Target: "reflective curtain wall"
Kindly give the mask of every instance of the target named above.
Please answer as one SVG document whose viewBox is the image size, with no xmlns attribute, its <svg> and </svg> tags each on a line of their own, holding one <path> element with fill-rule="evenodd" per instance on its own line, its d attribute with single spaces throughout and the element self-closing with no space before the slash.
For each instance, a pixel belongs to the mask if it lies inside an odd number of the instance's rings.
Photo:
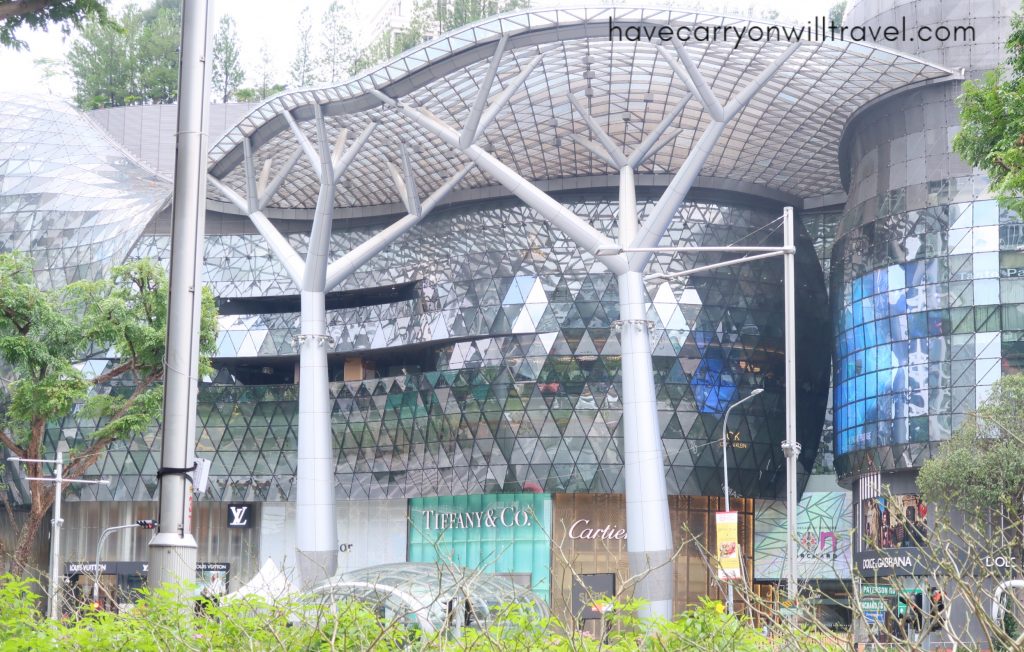
<svg viewBox="0 0 1024 652">
<path fill-rule="evenodd" d="M 333 370 L 331 388 L 338 496 L 353 498 L 409 497 L 542 489 L 546 492 L 619 492 L 623 491 L 617 289 L 613 275 L 527 208 L 508 202 L 450 210 L 426 221 L 355 274 L 340 294 L 411 283 L 415 292 L 365 305 L 328 310 Z M 782 264 L 777 258 L 718 270 L 681 280 L 648 283 L 655 374 L 670 493 L 721 496 L 721 421 L 727 405 L 760 386 L 766 393 L 732 413 L 731 485 L 740 496 L 777 497 L 783 486 L 783 381 Z M 218 297 L 280 297 L 281 313 L 259 304 L 261 312 L 222 315 L 217 376 L 200 391 L 198 454 L 212 459 L 211 499 L 287 500 L 292 497 L 295 459 L 296 385 L 259 381 L 259 371 L 292 364 L 298 318 L 286 302 L 295 290 L 255 234 L 228 231 L 230 222 L 212 219 L 206 250 L 206 276 Z M 798 262 L 801 353 L 799 434 L 803 444 L 802 469 L 809 471 L 815 458 L 828 388 L 828 314 L 821 268 L 804 232 Z M 685 205 L 660 245 L 778 244 L 774 211 L 705 202 Z M 154 493 L 155 441 L 152 433 L 114 447 L 98 464 L 94 473 L 116 479 L 111 486 L 85 489 L 84 499 L 144 499 Z M 614 233 L 615 202 L 597 197 L 580 199 L 571 207 L 605 232 Z M 651 262 L 650 272 L 668 272 L 722 260 L 721 254 L 663 255 Z M 166 258 L 166 236 L 146 235 L 132 255 Z M 337 231 L 332 250 L 344 253 L 373 230 Z M 87 434 L 89 425 L 67 420 L 63 432 Z M 291 240 L 301 252 L 305 240 L 296 234 Z M 654 204 L 640 201 L 641 216 Z"/>
</svg>

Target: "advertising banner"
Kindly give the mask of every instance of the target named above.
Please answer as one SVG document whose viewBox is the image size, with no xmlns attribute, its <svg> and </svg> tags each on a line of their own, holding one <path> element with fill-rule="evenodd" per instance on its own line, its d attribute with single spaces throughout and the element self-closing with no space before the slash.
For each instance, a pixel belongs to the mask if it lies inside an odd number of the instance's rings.
<svg viewBox="0 0 1024 652">
<path fill-rule="evenodd" d="M 717 554 L 720 580 L 734 580 L 742 578 L 738 538 L 738 512 L 716 512 Z"/>
<path fill-rule="evenodd" d="M 861 575 L 867 578 L 895 575 L 920 575 L 929 573 L 928 565 L 922 563 L 923 552 L 919 549 L 927 545 L 929 534 L 928 519 L 929 507 L 915 494 L 873 497 L 861 501 L 861 549 L 856 555 L 857 567 Z"/>
<path fill-rule="evenodd" d="M 506 576 L 515 581 L 529 577 L 529 588 L 546 600 L 550 600 L 551 545 L 550 541 L 552 504 L 550 495 L 528 493 L 438 497 L 409 499 L 408 560 L 412 562 L 443 562 Z"/>
<path fill-rule="evenodd" d="M 797 562 L 798 576 L 807 579 L 849 579 L 851 575 L 853 540 L 851 534 L 854 528 L 852 499 L 849 491 L 804 492 L 797 509 L 797 535 L 798 539 Z M 766 500 L 756 502 L 754 542 L 755 578 L 759 580 L 778 580 L 783 576 L 785 568 L 787 535 L 785 505 L 783 501 Z"/>
</svg>

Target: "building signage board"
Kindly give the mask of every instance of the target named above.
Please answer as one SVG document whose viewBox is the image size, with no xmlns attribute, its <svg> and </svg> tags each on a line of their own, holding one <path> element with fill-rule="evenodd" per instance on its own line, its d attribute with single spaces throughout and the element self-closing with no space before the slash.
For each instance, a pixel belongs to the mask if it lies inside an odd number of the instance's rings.
<svg viewBox="0 0 1024 652">
<path fill-rule="evenodd" d="M 94 575 L 98 573 L 102 575 L 148 575 L 149 563 L 140 561 L 102 561 L 98 563 L 93 561 L 75 561 L 64 563 L 65 575 L 75 575 L 79 574 Z M 197 579 L 202 580 L 209 578 L 218 579 L 225 587 L 231 564 L 226 562 L 197 562 L 196 567 Z"/>
<path fill-rule="evenodd" d="M 529 573 L 533 591 L 546 600 L 550 599 L 550 565 L 551 497 L 547 494 L 524 493 L 416 498 L 409 500 L 408 560 L 412 562 L 443 562 L 510 576 Z"/>
<path fill-rule="evenodd" d="M 229 503 L 227 506 L 227 527 L 235 529 L 240 528 L 250 528 L 254 526 L 254 520 L 253 515 L 254 513 L 253 504 L 249 503 Z"/>
<path fill-rule="evenodd" d="M 851 575 L 853 540 L 853 514 L 851 493 L 844 491 L 805 492 L 797 508 L 797 534 L 799 543 L 797 552 L 798 576 L 807 579 L 849 579 Z M 760 580 L 776 580 L 784 577 L 787 535 L 785 505 L 783 501 L 758 501 L 755 516 L 755 577 Z"/>
</svg>

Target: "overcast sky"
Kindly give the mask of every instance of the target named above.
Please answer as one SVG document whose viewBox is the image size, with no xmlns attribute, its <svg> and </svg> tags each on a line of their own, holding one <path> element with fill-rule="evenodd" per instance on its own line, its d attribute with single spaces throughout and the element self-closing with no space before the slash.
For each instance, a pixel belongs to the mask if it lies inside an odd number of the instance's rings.
<svg viewBox="0 0 1024 652">
<path fill-rule="evenodd" d="M 266 45 L 281 83 L 287 81 L 289 66 L 298 42 L 295 25 L 302 8 L 308 5 L 314 18 L 319 16 L 332 0 L 287 1 L 275 0 L 216 0 L 214 9 L 216 22 L 225 14 L 231 15 L 237 24 L 243 67 L 253 75 L 259 67 L 260 50 Z M 74 37 L 64 37 L 57 28 L 47 32 L 22 31 L 18 36 L 29 44 L 29 50 L 17 52 L 0 48 L 0 90 L 21 94 L 42 92 L 69 98 L 74 94 L 71 80 L 65 75 L 46 79 L 41 66 L 34 63 L 39 59 L 50 59 L 62 63 Z M 718 6 L 737 8 L 752 5 L 759 8 L 773 9 L 795 22 L 809 20 L 813 16 L 826 14 L 836 0 L 700 0 L 693 2 L 674 0 L 648 3 L 652 6 L 672 5 L 708 8 Z M 584 0 L 534 0 L 533 6 L 578 6 L 589 4 Z M 111 0 L 111 12 L 117 15 L 129 0 Z M 378 2 L 353 2 L 354 7 L 365 9 L 379 6 Z M 369 16 L 356 16 L 354 31 L 358 30 L 360 21 Z M 135 3 L 144 6 L 150 4 L 151 0 L 142 0 Z M 246 85 L 255 85 L 255 79 L 249 79 Z M 635 0 L 629 4 L 643 4 Z"/>
</svg>

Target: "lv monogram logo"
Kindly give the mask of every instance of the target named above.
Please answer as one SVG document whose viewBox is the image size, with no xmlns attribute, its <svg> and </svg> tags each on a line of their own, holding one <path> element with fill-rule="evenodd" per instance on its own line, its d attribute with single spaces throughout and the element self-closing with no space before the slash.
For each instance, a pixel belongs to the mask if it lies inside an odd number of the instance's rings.
<svg viewBox="0 0 1024 652">
<path fill-rule="evenodd" d="M 229 505 L 229 518 L 228 527 L 248 527 L 249 523 L 249 505 Z"/>
</svg>

